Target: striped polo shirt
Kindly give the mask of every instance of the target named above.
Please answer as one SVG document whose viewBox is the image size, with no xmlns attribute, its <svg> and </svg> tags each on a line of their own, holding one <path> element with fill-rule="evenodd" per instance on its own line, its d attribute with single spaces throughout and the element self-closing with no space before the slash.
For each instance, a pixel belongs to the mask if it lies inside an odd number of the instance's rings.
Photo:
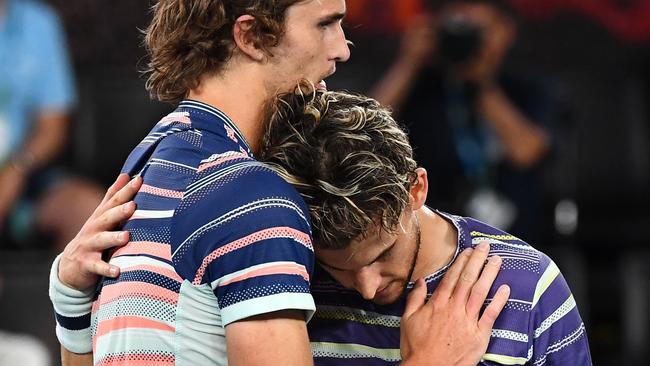
<svg viewBox="0 0 650 366">
<path fill-rule="evenodd" d="M 308 209 L 297 191 L 266 166 L 255 160 L 242 134 L 228 117 L 213 107 L 194 101 L 183 101 L 174 112 L 163 118 L 133 151 L 122 169 L 131 176 L 142 176 L 143 184 L 135 199 L 137 210 L 124 227 L 130 232 L 130 243 L 112 253 L 110 262 L 122 268 L 118 279 L 104 279 L 92 308 L 91 324 L 95 365 L 221 365 L 226 364 L 225 325 L 255 315 L 286 309 L 305 310 L 307 320 L 316 308 L 309 292 L 309 283 L 314 264 Z"/>
<path fill-rule="evenodd" d="M 438 212 L 455 226 L 458 233 L 458 245 L 454 260 L 461 251 L 485 241 L 491 244 L 490 255 L 499 255 L 503 260 L 501 269 L 486 300 L 486 305 L 492 299 L 498 287 L 507 283 L 511 289 L 510 299 L 495 323 L 487 351 L 479 365 L 563 365 L 580 366 L 592 364 L 584 325 L 572 294 L 557 266 L 546 256 L 518 238 L 473 219 L 449 215 Z M 317 267 L 312 286 L 312 294 L 316 300 L 317 310 L 308 327 L 312 350 L 316 365 L 394 365 L 400 362 L 400 320 L 405 307 L 405 297 L 390 306 L 381 306 L 365 300 L 355 291 L 343 288 L 322 269 Z M 437 287 L 450 264 L 425 278 L 429 296 Z M 413 287 L 410 283 L 407 292 Z"/>
</svg>

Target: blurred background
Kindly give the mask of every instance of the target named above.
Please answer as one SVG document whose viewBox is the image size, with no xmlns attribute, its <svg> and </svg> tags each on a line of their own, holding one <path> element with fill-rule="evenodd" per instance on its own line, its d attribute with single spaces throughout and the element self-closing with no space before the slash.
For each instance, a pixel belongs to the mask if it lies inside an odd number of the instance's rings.
<svg viewBox="0 0 650 366">
<path fill-rule="evenodd" d="M 650 330 L 650 106 L 650 0 L 515 0 L 505 1 L 348 0 L 347 35 L 354 44 L 351 59 L 328 80 L 328 87 L 368 94 L 391 106 L 399 120 L 408 126 L 418 161 L 428 170 L 431 182 L 429 206 L 476 217 L 503 227 L 549 254 L 557 262 L 573 290 L 588 331 L 594 364 L 647 365 Z M 15 364 L 4 359 L 9 349 L 28 347 L 36 362 L 40 358 L 59 364 L 53 316 L 47 293 L 47 277 L 51 260 L 95 207 L 106 186 L 116 177 L 126 156 L 162 115 L 174 107 L 150 100 L 140 73 L 145 56 L 140 32 L 150 20 L 150 1 L 0 0 L 0 123 L 0 365 Z M 21 52 L 32 56 L 25 58 L 13 57 Z"/>
</svg>

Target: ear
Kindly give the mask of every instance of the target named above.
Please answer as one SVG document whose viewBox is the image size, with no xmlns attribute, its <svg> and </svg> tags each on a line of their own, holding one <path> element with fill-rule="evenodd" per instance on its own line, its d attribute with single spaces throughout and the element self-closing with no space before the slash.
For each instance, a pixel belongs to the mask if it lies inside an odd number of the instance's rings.
<svg viewBox="0 0 650 366">
<path fill-rule="evenodd" d="M 256 21 L 254 17 L 250 15 L 243 15 L 238 17 L 233 27 L 233 35 L 235 43 L 238 49 L 244 54 L 256 61 L 262 61 L 264 58 L 264 52 L 254 40 L 254 38 L 250 33 Z"/>
<path fill-rule="evenodd" d="M 417 178 L 415 182 L 411 187 L 410 194 L 411 206 L 413 210 L 418 210 L 425 204 L 427 196 L 428 190 L 428 182 L 427 173 L 424 168 L 417 168 L 416 170 Z"/>
</svg>

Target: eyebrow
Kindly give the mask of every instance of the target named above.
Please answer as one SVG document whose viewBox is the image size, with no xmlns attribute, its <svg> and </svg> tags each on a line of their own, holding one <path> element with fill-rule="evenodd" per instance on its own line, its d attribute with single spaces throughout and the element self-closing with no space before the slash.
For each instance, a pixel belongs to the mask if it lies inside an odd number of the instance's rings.
<svg viewBox="0 0 650 366">
<path fill-rule="evenodd" d="M 396 239 L 390 246 L 388 246 L 380 253 L 369 263 L 366 266 L 374 263 L 386 253 L 394 247 L 397 241 Z M 342 271 L 348 271 L 345 269 L 339 268 L 325 263 L 317 258 L 316 257 L 316 262 L 320 264 L 322 266 L 330 268 L 335 270 Z"/>
<path fill-rule="evenodd" d="M 346 14 L 345 12 L 340 12 L 336 13 L 324 16 L 324 17 L 319 20 L 319 23 L 328 22 L 333 22 L 341 20 L 345 18 Z"/>
</svg>

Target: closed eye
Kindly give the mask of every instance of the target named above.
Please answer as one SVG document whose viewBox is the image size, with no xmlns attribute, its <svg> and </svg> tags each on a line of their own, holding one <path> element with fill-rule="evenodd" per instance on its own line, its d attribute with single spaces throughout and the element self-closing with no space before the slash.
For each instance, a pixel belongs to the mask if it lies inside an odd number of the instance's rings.
<svg viewBox="0 0 650 366">
<path fill-rule="evenodd" d="M 343 272 L 346 270 L 335 267 L 333 267 L 317 259 L 316 261 L 323 267 L 329 270 L 341 272 Z"/>
<path fill-rule="evenodd" d="M 319 27 L 327 27 L 331 25 L 337 24 L 337 25 L 342 23 L 345 16 L 345 14 L 343 13 L 338 13 L 330 16 L 328 16 L 322 19 L 318 24 Z"/>
<path fill-rule="evenodd" d="M 323 27 L 324 28 L 329 26 L 334 25 L 341 22 L 340 20 L 327 20 L 319 23 L 318 24 L 319 27 Z"/>
<path fill-rule="evenodd" d="M 383 260 L 389 257 L 392 251 L 395 246 L 395 243 L 393 243 L 390 247 L 379 255 L 373 262 Z"/>
</svg>

